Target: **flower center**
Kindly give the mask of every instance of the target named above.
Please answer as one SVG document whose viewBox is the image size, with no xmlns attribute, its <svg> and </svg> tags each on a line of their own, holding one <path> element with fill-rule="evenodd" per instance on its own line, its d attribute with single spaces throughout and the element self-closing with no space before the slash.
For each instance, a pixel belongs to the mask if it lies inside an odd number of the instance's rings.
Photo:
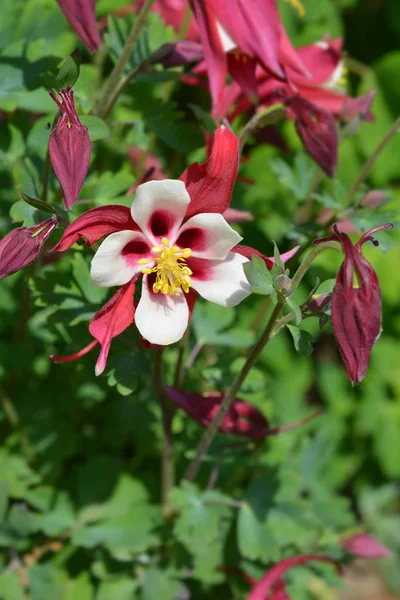
<svg viewBox="0 0 400 600">
<path fill-rule="evenodd" d="M 191 249 L 187 248 L 181 249 L 177 246 L 171 246 L 168 238 L 162 238 L 162 246 L 156 246 L 151 249 L 152 254 L 155 255 L 153 259 L 139 259 L 138 264 L 145 264 L 151 261 L 155 261 L 156 265 L 152 268 L 143 268 L 141 273 L 146 274 L 156 273 L 156 279 L 152 288 L 154 293 L 160 292 L 163 294 L 172 296 L 181 294 L 180 288 L 187 294 L 191 285 L 191 281 L 190 276 L 192 272 L 186 264 L 185 259 L 191 255 Z"/>
</svg>

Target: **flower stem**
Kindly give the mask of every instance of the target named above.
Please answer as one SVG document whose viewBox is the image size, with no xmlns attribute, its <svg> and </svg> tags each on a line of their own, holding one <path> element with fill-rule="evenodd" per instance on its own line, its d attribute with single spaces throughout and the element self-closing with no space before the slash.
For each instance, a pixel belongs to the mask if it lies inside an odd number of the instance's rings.
<svg viewBox="0 0 400 600">
<path fill-rule="evenodd" d="M 286 113 L 286 109 L 283 103 L 278 103 L 269 107 L 264 111 L 256 113 L 246 124 L 242 130 L 239 137 L 239 152 L 241 154 L 246 143 L 250 135 L 254 134 L 259 129 L 268 125 L 272 125 L 276 123 L 284 117 Z"/>
<path fill-rule="evenodd" d="M 400 126 L 400 116 L 393 124 L 379 143 L 371 155 L 365 163 L 358 177 L 351 187 L 345 199 L 344 206 L 349 206 L 358 190 L 369 174 L 377 159 L 384 149 L 399 130 Z M 354 206 L 358 206 L 360 199 L 354 201 Z"/>
<path fill-rule="evenodd" d="M 297 288 L 310 267 L 312 263 L 319 254 L 325 250 L 329 249 L 333 249 L 341 252 L 342 248 L 340 243 L 333 240 L 331 241 L 322 242 L 314 247 L 305 258 L 297 270 L 295 274 L 292 279 L 291 289 L 293 293 Z"/>
<path fill-rule="evenodd" d="M 154 377 L 155 387 L 162 414 L 163 434 L 162 454 L 161 463 L 161 475 L 162 481 L 161 498 L 164 517 L 168 517 L 170 513 L 168 502 L 168 495 L 174 484 L 173 444 L 172 441 L 172 414 L 169 409 L 166 400 L 163 389 L 162 378 L 162 350 L 157 350 L 155 358 Z"/>
<path fill-rule="evenodd" d="M 99 103 L 98 102 L 97 113 L 99 117 L 104 118 L 110 110 L 109 105 L 111 100 L 113 104 L 116 100 L 115 93 L 116 88 L 120 89 L 120 78 L 125 66 L 128 61 L 149 13 L 155 0 L 145 0 L 142 8 L 139 12 L 120 56 L 103 88 Z"/>
<path fill-rule="evenodd" d="M 203 456 L 207 451 L 217 433 L 220 426 L 238 392 L 261 352 L 270 339 L 275 324 L 281 313 L 286 301 L 285 298 L 278 296 L 278 300 L 275 306 L 264 331 L 250 353 L 242 369 L 225 395 L 218 412 L 209 426 L 206 430 L 197 448 L 196 455 L 189 465 L 183 479 L 192 480 L 196 477 L 199 470 Z"/>
</svg>

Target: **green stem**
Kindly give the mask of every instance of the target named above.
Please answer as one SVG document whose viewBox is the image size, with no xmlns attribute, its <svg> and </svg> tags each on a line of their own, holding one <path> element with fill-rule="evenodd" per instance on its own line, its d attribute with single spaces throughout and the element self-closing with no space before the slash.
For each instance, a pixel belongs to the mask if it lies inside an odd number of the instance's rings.
<svg viewBox="0 0 400 600">
<path fill-rule="evenodd" d="M 195 457 L 189 465 L 183 479 L 192 480 L 196 477 L 204 455 L 207 451 L 219 429 L 221 424 L 244 381 L 252 368 L 261 352 L 270 339 L 273 331 L 274 326 L 281 313 L 286 301 L 284 298 L 278 296 L 278 300 L 275 306 L 265 329 L 258 341 L 254 346 L 240 372 L 227 392 L 216 415 L 210 425 L 206 430 L 197 448 Z"/>
<path fill-rule="evenodd" d="M 291 288 L 293 292 L 297 289 L 303 278 L 309 269 L 312 263 L 319 254 L 325 250 L 330 249 L 336 250 L 340 252 L 342 251 L 342 247 L 340 243 L 336 241 L 332 240 L 332 241 L 321 242 L 320 244 L 314 246 L 313 248 L 305 258 L 299 267 L 294 276 L 292 280 Z"/>
<path fill-rule="evenodd" d="M 393 124 L 379 143 L 371 155 L 365 163 L 358 177 L 351 187 L 345 199 L 344 206 L 349 206 L 358 190 L 369 174 L 377 159 L 388 144 L 398 131 L 400 127 L 400 116 Z M 361 199 L 354 201 L 354 206 L 358 206 Z"/>
<path fill-rule="evenodd" d="M 162 350 L 157 350 L 155 358 L 154 379 L 156 391 L 162 414 L 163 432 L 163 438 L 161 464 L 161 477 L 162 481 L 161 488 L 161 497 L 163 512 L 164 516 L 169 517 L 170 511 L 168 501 L 168 495 L 174 484 L 173 444 L 172 437 L 172 414 L 169 409 L 167 403 L 164 393 L 162 381 Z"/>
<path fill-rule="evenodd" d="M 110 110 L 109 105 L 111 101 L 116 102 L 115 89 L 118 88 L 123 70 L 129 59 L 133 49 L 137 41 L 141 31 L 145 24 L 148 15 L 155 1 L 156 0 L 145 0 L 142 8 L 138 14 L 134 24 L 120 56 L 103 88 L 98 106 L 96 111 L 99 117 L 103 118 Z"/>
<path fill-rule="evenodd" d="M 18 436 L 20 440 L 22 450 L 25 457 L 28 463 L 32 463 L 35 457 L 35 454 L 28 437 L 25 432 L 21 424 L 19 416 L 17 411 L 14 405 L 8 396 L 7 396 L 2 389 L 0 392 L 1 398 L 1 402 L 4 413 L 10 424 L 12 428 L 16 431 Z"/>
<path fill-rule="evenodd" d="M 262 112 L 256 113 L 246 124 L 242 130 L 239 137 L 239 152 L 241 154 L 246 143 L 249 137 L 257 131 L 257 129 L 261 128 L 267 125 L 271 125 L 276 123 L 284 117 L 286 113 L 286 109 L 283 103 L 277 103 Z"/>
</svg>

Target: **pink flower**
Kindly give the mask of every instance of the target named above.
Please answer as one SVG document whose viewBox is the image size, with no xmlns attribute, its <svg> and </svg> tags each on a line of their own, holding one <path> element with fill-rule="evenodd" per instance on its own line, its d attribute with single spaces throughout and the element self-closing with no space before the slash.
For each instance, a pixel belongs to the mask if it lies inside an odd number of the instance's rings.
<svg viewBox="0 0 400 600">
<path fill-rule="evenodd" d="M 290 44 L 282 25 L 275 0 L 236 0 L 233 7 L 231 0 L 189 0 L 195 16 L 203 48 L 206 66 L 208 73 L 214 112 L 221 114 L 220 104 L 223 99 L 226 77 L 229 72 L 252 102 L 257 98 L 256 66 L 261 65 L 265 71 L 278 80 L 287 80 L 286 67 L 290 65 L 304 74 L 305 70 Z"/>
<path fill-rule="evenodd" d="M 31 264 L 40 254 L 45 242 L 57 225 L 57 221 L 54 217 L 49 219 L 35 226 L 27 228 L 21 227 L 13 230 L 6 235 L 0 242 L 0 280 Z"/>
<path fill-rule="evenodd" d="M 314 243 L 332 239 L 338 240 L 342 243 L 345 256 L 344 261 L 339 270 L 333 294 L 331 314 L 333 330 L 349 377 L 353 384 L 360 382 L 365 377 L 372 348 L 381 333 L 381 295 L 377 276 L 372 266 L 362 255 L 362 245 L 369 240 L 378 245 L 372 234 L 383 229 L 393 228 L 392 224 L 387 224 L 375 228 L 363 235 L 354 246 L 347 234 L 339 232 L 337 226 L 333 226 L 334 235 L 323 240 L 318 240 Z"/>
<path fill-rule="evenodd" d="M 257 251 L 238 245 L 240 237 L 228 224 L 222 216 L 229 204 L 238 168 L 238 138 L 224 126 L 216 131 L 211 155 L 204 164 L 195 163 L 188 167 L 179 180 L 150 181 L 138 186 L 131 210 L 122 206 L 104 206 L 87 211 L 69 226 L 55 249 L 63 252 L 83 236 L 90 245 L 106 237 L 92 261 L 91 278 L 96 285 L 107 287 L 123 286 L 106 306 L 112 305 L 104 314 L 100 312 L 91 322 L 90 331 L 101 344 L 103 351 L 98 364 L 97 373 L 104 368 L 110 339 L 121 332 L 134 320 L 143 338 L 152 344 L 169 345 L 181 339 L 187 327 L 195 293 L 212 302 L 225 306 L 234 306 L 250 294 L 250 287 L 244 275 L 243 264 Z M 133 284 L 143 276 L 141 298 L 133 314 Z M 268 266 L 273 266 L 270 259 L 263 257 Z M 100 334 L 97 326 L 101 316 Z"/>
<path fill-rule="evenodd" d="M 359 533 L 342 539 L 340 543 L 343 548 L 352 555 L 362 558 L 379 558 L 392 556 L 392 552 L 367 533 Z"/>
<path fill-rule="evenodd" d="M 296 423 L 279 427 L 270 428 L 268 422 L 262 413 L 254 406 L 250 403 L 237 397 L 233 402 L 219 429 L 222 432 L 228 434 L 248 437 L 254 440 L 262 440 L 268 436 L 299 427 L 320 414 L 319 412 L 303 420 Z M 217 413 L 225 394 L 218 392 L 211 392 L 204 394 L 193 393 L 169 386 L 165 388 L 166 394 L 170 401 L 183 410 L 194 420 L 206 427 L 208 427 Z"/>
<path fill-rule="evenodd" d="M 57 0 L 58 4 L 74 30 L 88 49 L 93 53 L 103 44 L 98 31 L 96 23 L 95 0 Z"/>
<path fill-rule="evenodd" d="M 65 209 L 70 210 L 76 201 L 86 176 L 90 159 L 90 142 L 88 130 L 80 121 L 75 108 L 72 89 L 69 85 L 66 90 L 60 90 L 61 103 L 53 92 L 49 92 L 51 97 L 55 101 L 61 112 L 61 117 L 51 133 L 49 141 L 49 149 L 51 162 L 56 175 L 61 185 L 63 192 Z"/>
</svg>

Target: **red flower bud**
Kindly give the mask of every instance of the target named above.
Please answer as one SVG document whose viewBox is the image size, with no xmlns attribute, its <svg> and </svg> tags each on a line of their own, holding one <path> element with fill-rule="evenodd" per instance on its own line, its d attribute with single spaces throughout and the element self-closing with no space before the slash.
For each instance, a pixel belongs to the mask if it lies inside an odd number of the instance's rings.
<svg viewBox="0 0 400 600">
<path fill-rule="evenodd" d="M 28 265 L 34 261 L 39 255 L 45 242 L 55 227 L 57 223 L 53 217 L 37 225 L 29 228 L 21 227 L 13 230 L 4 237 L 0 242 L 0 279 L 3 279 Z"/>
<path fill-rule="evenodd" d="M 57 0 L 62 11 L 68 20 L 71 26 L 91 53 L 96 51 L 102 43 L 97 27 L 96 23 L 95 0 Z"/>
<path fill-rule="evenodd" d="M 329 177 L 333 177 L 337 168 L 337 158 L 338 144 L 337 129 L 334 115 L 298 95 L 288 99 L 288 104 L 295 114 L 296 118 L 295 123 L 297 132 L 310 156 L 314 159 Z"/>
<path fill-rule="evenodd" d="M 254 440 L 262 440 L 267 436 L 272 435 L 298 427 L 306 423 L 320 414 L 320 411 L 307 418 L 296 423 L 273 428 L 269 428 L 268 422 L 260 410 L 247 401 L 236 398 L 233 402 L 227 414 L 224 418 L 219 429 L 223 433 L 242 436 L 250 438 Z M 167 396 L 171 402 L 183 410 L 194 420 L 206 427 L 210 425 L 217 413 L 224 397 L 224 394 L 219 392 L 210 392 L 204 395 L 196 393 L 191 393 L 174 387 L 166 386 L 165 391 Z"/>
<path fill-rule="evenodd" d="M 50 157 L 53 168 L 63 190 L 64 204 L 67 210 L 71 209 L 77 198 L 84 182 L 90 161 L 90 141 L 87 127 L 80 122 L 74 104 L 72 87 L 68 86 L 66 90 L 60 91 L 61 103 L 52 92 L 48 92 L 58 106 L 62 114 L 57 124 L 50 135 L 49 146 Z"/>
<path fill-rule="evenodd" d="M 339 270 L 333 294 L 331 314 L 334 333 L 349 377 L 353 384 L 360 382 L 365 377 L 372 348 L 381 333 L 381 295 L 377 276 L 372 266 L 362 255 L 361 251 L 362 245 L 370 239 L 376 246 L 378 242 L 370 235 L 382 229 L 392 228 L 391 223 L 376 228 L 363 235 L 354 246 L 347 234 L 339 232 L 337 226 L 333 225 L 334 235 L 330 239 L 336 239 L 342 243 L 345 256 L 344 261 Z M 317 243 L 325 240 L 317 240 Z"/>
</svg>

